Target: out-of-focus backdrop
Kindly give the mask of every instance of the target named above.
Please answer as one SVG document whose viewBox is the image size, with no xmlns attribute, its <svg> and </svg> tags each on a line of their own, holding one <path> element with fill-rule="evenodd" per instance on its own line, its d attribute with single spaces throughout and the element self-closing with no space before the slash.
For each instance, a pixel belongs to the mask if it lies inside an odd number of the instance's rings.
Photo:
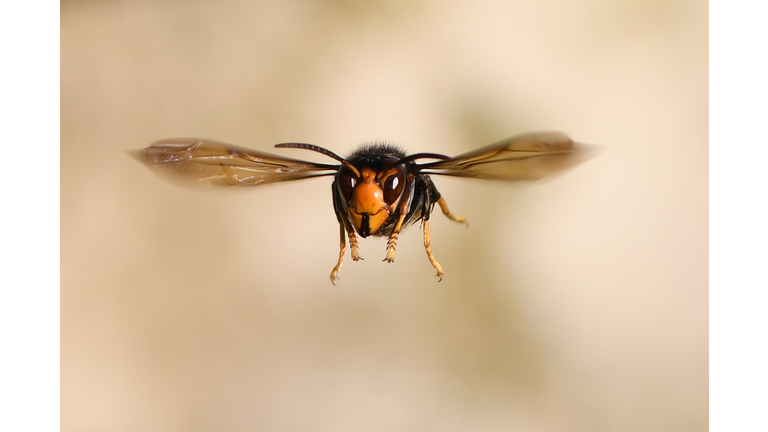
<svg viewBox="0 0 768 432">
<path fill-rule="evenodd" d="M 436 1 L 265 1 L 62 1 L 61 11 L 61 431 L 650 431 L 702 431 L 708 422 L 708 9 L 702 1 Z M 362 141 L 389 140 L 413 152 L 457 154 L 520 132 L 555 129 L 602 148 L 598 157 L 551 181 L 522 185 L 435 177 L 453 212 L 469 219 L 469 229 L 435 214 L 430 225 L 434 251 L 447 273 L 439 284 L 424 252 L 418 225 L 402 233 L 395 264 L 384 264 L 385 240 L 361 241 L 362 262 L 346 262 L 335 287 L 327 279 L 338 253 L 338 226 L 332 209 L 329 178 L 223 192 L 190 191 L 165 183 L 125 153 L 158 139 L 182 136 L 205 137 L 266 151 L 281 141 L 312 142 L 344 155 Z M 324 162 L 322 156 L 296 150 L 274 152 Z"/>
</svg>

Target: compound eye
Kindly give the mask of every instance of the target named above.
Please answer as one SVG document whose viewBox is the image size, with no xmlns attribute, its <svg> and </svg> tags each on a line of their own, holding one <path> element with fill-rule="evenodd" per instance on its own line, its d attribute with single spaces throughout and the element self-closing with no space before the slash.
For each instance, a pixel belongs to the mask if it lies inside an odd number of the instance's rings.
<svg viewBox="0 0 768 432">
<path fill-rule="evenodd" d="M 390 171 L 391 173 L 384 180 L 382 187 L 384 194 L 384 198 L 387 204 L 392 205 L 395 203 L 402 193 L 404 186 L 405 175 L 401 167 L 399 167 Z"/>
<path fill-rule="evenodd" d="M 338 186 L 342 195 L 346 202 L 350 200 L 352 196 L 352 192 L 355 186 L 357 181 L 355 176 L 351 173 L 346 171 L 341 171 L 337 178 Z"/>
</svg>

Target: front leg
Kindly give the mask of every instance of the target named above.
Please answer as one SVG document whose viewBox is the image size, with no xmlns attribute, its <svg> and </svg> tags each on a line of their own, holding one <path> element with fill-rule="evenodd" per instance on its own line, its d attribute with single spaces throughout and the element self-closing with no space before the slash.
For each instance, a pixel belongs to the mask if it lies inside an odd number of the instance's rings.
<svg viewBox="0 0 768 432">
<path fill-rule="evenodd" d="M 390 262 L 394 262 L 395 252 L 400 231 L 401 231 L 406 215 L 405 209 L 401 209 L 400 214 L 398 221 L 388 239 L 387 244 L 387 253 L 385 259 L 382 261 Z"/>
<path fill-rule="evenodd" d="M 358 239 L 354 230 L 355 229 L 350 229 L 348 232 L 349 239 L 351 251 L 351 254 L 353 261 L 363 260 L 359 253 L 359 248 Z"/>
<path fill-rule="evenodd" d="M 389 236 L 387 243 L 387 251 L 385 259 L 382 261 L 389 262 L 394 262 L 395 252 L 399 235 L 402 229 L 405 220 L 408 214 L 408 211 L 414 196 L 415 190 L 415 176 L 409 173 L 406 180 L 406 184 L 409 189 L 405 196 L 402 198 L 398 207 L 399 215 L 398 221 Z"/>
<path fill-rule="evenodd" d="M 339 221 L 340 225 L 340 251 L 338 261 L 331 273 L 331 282 L 335 284 L 335 280 L 344 260 L 346 250 L 345 233 L 348 234 L 351 254 L 353 261 L 358 261 L 364 259 L 359 255 L 358 239 L 354 230 L 351 226 L 342 219 Z"/>
<path fill-rule="evenodd" d="M 340 225 L 340 251 L 338 260 L 336 265 L 333 269 L 330 276 L 331 282 L 335 284 L 335 280 L 343 262 L 346 250 L 345 233 L 348 233 L 352 259 L 355 261 L 362 260 L 359 253 L 358 240 L 355 231 L 348 219 L 342 212 L 344 208 L 336 184 L 335 180 L 332 185 L 333 207 L 338 221 Z"/>
</svg>

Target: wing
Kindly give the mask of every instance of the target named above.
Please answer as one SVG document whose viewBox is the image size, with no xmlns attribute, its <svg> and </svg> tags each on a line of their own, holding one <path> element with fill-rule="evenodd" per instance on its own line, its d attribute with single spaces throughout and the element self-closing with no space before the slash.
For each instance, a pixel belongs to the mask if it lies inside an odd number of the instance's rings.
<svg viewBox="0 0 768 432">
<path fill-rule="evenodd" d="M 545 132 L 520 135 L 446 160 L 420 165 L 421 173 L 510 181 L 519 180 L 536 180 L 577 165 L 590 157 L 584 145 L 574 143 L 571 139 L 560 133 Z"/>
<path fill-rule="evenodd" d="M 162 175 L 168 174 L 170 181 L 184 180 L 187 184 L 192 183 L 208 182 L 215 185 L 239 186 L 244 185 L 259 185 L 335 174 L 338 170 L 338 165 L 327 165 L 293 159 L 262 152 L 241 148 L 210 140 L 191 138 L 178 138 L 158 141 L 141 151 L 134 153 L 135 157 L 154 171 Z"/>
</svg>

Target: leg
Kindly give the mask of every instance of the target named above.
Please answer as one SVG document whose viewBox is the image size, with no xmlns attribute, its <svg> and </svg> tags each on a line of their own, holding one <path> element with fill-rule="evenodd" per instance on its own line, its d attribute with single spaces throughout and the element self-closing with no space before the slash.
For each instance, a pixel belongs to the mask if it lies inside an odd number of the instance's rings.
<svg viewBox="0 0 768 432">
<path fill-rule="evenodd" d="M 340 222 L 340 251 L 338 260 L 336 265 L 333 269 L 330 276 L 331 281 L 335 286 L 335 280 L 344 260 L 346 249 L 345 234 L 345 230 L 344 225 Z"/>
<path fill-rule="evenodd" d="M 441 209 L 444 215 L 451 220 L 455 222 L 461 223 L 465 225 L 469 225 L 468 224 L 465 218 L 460 216 L 456 216 L 451 213 L 448 207 L 446 202 L 443 197 L 440 197 L 437 202 Z"/>
<path fill-rule="evenodd" d="M 433 254 L 431 247 L 431 243 L 429 231 L 429 225 L 428 220 L 424 220 L 423 224 L 424 240 L 424 244 L 426 252 L 430 261 L 433 266 L 437 271 L 437 275 L 436 275 L 439 279 L 439 281 L 442 281 L 444 273 L 442 268 L 440 264 L 436 260 Z"/>
<path fill-rule="evenodd" d="M 394 262 L 395 252 L 396 247 L 400 231 L 401 231 L 406 215 L 405 209 L 401 209 L 400 216 L 397 223 L 389 237 L 387 243 L 387 253 L 384 261 L 389 262 Z"/>
<path fill-rule="evenodd" d="M 335 181 L 334 181 L 332 185 L 333 207 L 340 225 L 340 252 L 337 264 L 332 271 L 330 277 L 331 281 L 335 284 L 335 280 L 344 260 L 344 256 L 346 251 L 345 232 L 348 233 L 352 258 L 355 262 L 362 259 L 359 254 L 358 241 L 354 229 L 348 219 L 342 215 L 338 208 L 342 207 L 339 203 L 341 199 Z"/>
<path fill-rule="evenodd" d="M 349 239 L 351 251 L 351 254 L 353 261 L 358 261 L 363 259 L 359 253 L 358 244 L 358 240 L 354 229 L 350 229 L 348 232 Z"/>
<path fill-rule="evenodd" d="M 399 205 L 399 218 L 388 239 L 387 244 L 387 251 L 385 259 L 382 261 L 390 262 L 394 262 L 395 252 L 399 235 L 402 229 L 405 220 L 407 216 L 413 199 L 414 191 L 415 179 L 413 175 L 409 174 L 405 184 L 410 184 L 410 191 L 407 196 L 407 199 L 402 199 Z"/>
</svg>

